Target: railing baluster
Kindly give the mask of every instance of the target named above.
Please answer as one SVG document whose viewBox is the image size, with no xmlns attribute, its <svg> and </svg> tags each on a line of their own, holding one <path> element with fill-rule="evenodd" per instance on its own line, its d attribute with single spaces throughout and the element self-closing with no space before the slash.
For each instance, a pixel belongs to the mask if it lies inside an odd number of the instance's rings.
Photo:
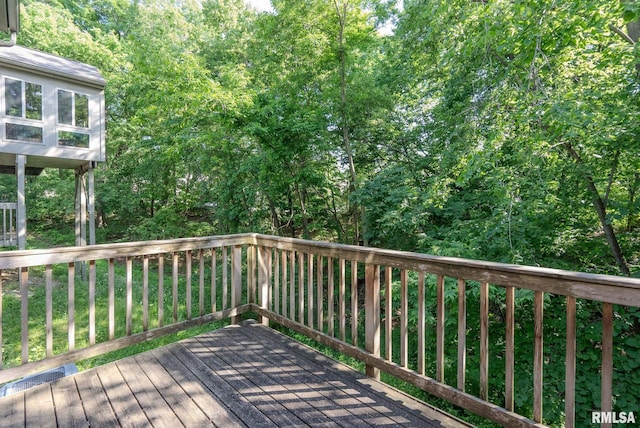
<svg viewBox="0 0 640 428">
<path fill-rule="evenodd" d="M 335 309 L 334 302 L 335 298 L 334 293 L 334 263 L 332 257 L 327 257 L 327 275 L 328 279 L 327 288 L 328 288 L 327 293 L 327 311 L 328 325 L 327 334 L 333 338 L 335 334 Z"/>
<path fill-rule="evenodd" d="M 505 303 L 506 309 L 506 315 L 505 320 L 506 324 L 505 329 L 506 334 L 505 341 L 505 407 L 507 410 L 514 411 L 514 391 L 515 343 L 514 339 L 515 333 L 515 291 L 514 287 L 506 287 L 506 299 Z"/>
<path fill-rule="evenodd" d="M 258 249 L 258 283 L 259 303 L 260 307 L 267 309 L 269 308 L 268 296 L 269 292 L 268 274 L 267 261 L 267 247 L 260 246 Z M 267 317 L 261 317 L 261 324 L 268 325 L 269 321 Z"/>
<path fill-rule="evenodd" d="M 436 289 L 436 352 L 436 379 L 440 382 L 444 382 L 444 340 L 445 318 L 444 295 L 444 277 L 440 274 L 437 278 Z"/>
<path fill-rule="evenodd" d="M 45 346 L 46 350 L 46 357 L 48 358 L 53 355 L 53 301 L 52 297 L 53 287 L 53 272 L 52 265 L 45 265 L 45 287 L 46 311 L 45 318 L 46 342 Z M 1 300 L 2 291 L 0 286 L 0 324 L 1 324 L 2 301 Z M 2 343 L 1 326 L 0 326 L 0 344 Z M 1 353 L 0 355 L 0 367 L 2 366 Z"/>
<path fill-rule="evenodd" d="M 314 264 L 313 262 L 314 256 L 310 252 L 307 256 L 307 325 L 313 329 L 314 323 L 314 310 L 313 275 L 313 268 Z"/>
<path fill-rule="evenodd" d="M 298 312 L 298 321 L 302 324 L 304 324 L 304 315 L 305 311 L 304 302 L 304 253 L 298 252 Z"/>
<path fill-rule="evenodd" d="M 573 297 L 566 297 L 566 361 L 565 368 L 566 372 L 565 377 L 565 428 L 574 428 L 575 424 L 575 396 L 576 392 L 575 388 L 576 370 L 576 299 Z"/>
<path fill-rule="evenodd" d="M 2 245 L 5 246 L 7 245 L 7 236 L 8 238 L 7 229 L 7 208 L 3 207 L 3 224 Z M 0 362 L 0 368 L 1 366 L 1 360 Z"/>
<path fill-rule="evenodd" d="M 613 305 L 610 303 L 603 303 L 602 328 L 602 360 L 601 383 L 601 412 L 612 412 L 612 387 L 613 365 Z M 612 423 L 603 423 L 602 427 L 610 427 Z"/>
<path fill-rule="evenodd" d="M 94 345 L 96 341 L 96 308 L 95 304 L 96 282 L 96 260 L 90 260 L 89 263 L 89 344 Z"/>
<path fill-rule="evenodd" d="M 231 278 L 231 289 L 234 291 L 231 294 L 231 307 L 235 308 L 237 306 L 241 304 L 242 298 L 242 247 L 238 245 L 233 247 L 233 252 L 231 255 L 231 264 L 233 268 L 233 275 Z"/>
<path fill-rule="evenodd" d="M 3 322 L 3 287 L 2 270 L 0 270 L 0 370 L 3 369 L 3 350 L 4 346 L 3 335 L 3 326 L 2 328 Z"/>
<path fill-rule="evenodd" d="M 340 336 L 340 340 L 346 341 L 346 297 L 345 295 L 346 291 L 345 264 L 345 260 L 341 258 L 339 261 L 339 310 Z"/>
<path fill-rule="evenodd" d="M 112 257 L 108 261 L 108 337 L 110 341 L 114 339 L 115 335 L 115 274 L 114 269 L 115 261 Z"/>
<path fill-rule="evenodd" d="M 231 262 L 232 266 L 231 289 L 231 307 L 235 308 L 241 304 L 242 296 L 242 247 L 239 245 L 235 245 L 232 250 L 232 260 Z M 241 321 L 241 315 L 232 317 L 231 323 L 236 324 Z"/>
<path fill-rule="evenodd" d="M 318 254 L 317 261 L 317 278 L 316 282 L 317 292 L 317 329 L 322 332 L 324 332 L 324 295 L 323 272 L 323 257 Z"/>
<path fill-rule="evenodd" d="M 205 290 L 204 286 L 205 280 L 204 255 L 204 250 L 200 249 L 198 252 L 198 257 L 199 267 L 198 265 L 199 273 L 199 316 L 203 316 L 205 311 L 204 306 Z"/>
<path fill-rule="evenodd" d="M 288 268 L 288 260 L 287 251 L 282 250 L 280 255 L 281 259 L 281 262 L 282 294 L 281 308 L 282 314 L 285 318 L 288 316 L 287 305 L 288 307 L 288 285 L 287 281 L 288 275 L 287 276 Z"/>
<path fill-rule="evenodd" d="M 178 284 L 179 276 L 178 278 L 179 270 L 179 255 L 177 252 L 173 252 L 172 261 L 172 307 L 173 323 L 177 323 L 178 317 Z"/>
<path fill-rule="evenodd" d="M 247 299 L 249 303 L 256 303 L 256 299 L 255 272 L 255 259 L 256 257 L 255 252 L 255 248 L 252 244 L 247 247 Z M 211 250 L 214 251 L 214 249 Z"/>
<path fill-rule="evenodd" d="M 267 247 L 266 252 L 267 279 L 267 308 L 272 308 L 273 304 L 272 299 L 273 301 L 273 253 L 272 248 Z"/>
<path fill-rule="evenodd" d="M 351 313 L 351 339 L 353 347 L 358 345 L 358 278 L 358 263 L 355 261 L 351 261 Z"/>
<path fill-rule="evenodd" d="M 486 282 L 481 282 L 480 287 L 480 394 L 480 398 L 486 401 L 488 398 L 488 375 L 489 361 L 488 348 L 489 338 L 488 323 L 489 301 L 489 284 Z"/>
<path fill-rule="evenodd" d="M 466 371 L 466 281 L 463 279 L 458 279 L 458 329 L 457 338 L 458 342 L 457 363 L 457 388 L 462 391 L 465 391 Z"/>
<path fill-rule="evenodd" d="M 164 325 L 164 254 L 160 253 L 158 256 L 158 311 L 157 315 L 158 317 L 158 326 L 161 327 Z"/>
<path fill-rule="evenodd" d="M 132 294 L 132 258 L 127 256 L 126 261 L 126 335 L 129 336 L 132 334 L 132 301 L 133 303 Z"/>
<path fill-rule="evenodd" d="M 74 309 L 75 301 L 75 263 L 70 262 L 67 269 L 68 277 L 68 291 L 67 295 L 68 313 L 68 350 L 71 351 L 75 349 L 75 307 Z"/>
<path fill-rule="evenodd" d="M 393 322 L 392 277 L 392 268 L 386 265 L 385 270 L 385 356 L 387 361 L 393 361 Z"/>
<path fill-rule="evenodd" d="M 541 422 L 543 415 L 543 401 L 542 397 L 543 385 L 543 321 L 544 293 L 541 291 L 535 291 L 534 304 L 534 410 L 534 421 Z"/>
<path fill-rule="evenodd" d="M 418 331 L 418 373 L 424 376 L 425 372 L 425 275 L 423 271 L 418 271 L 418 326 L 417 324 Z M 440 363 L 440 354 L 438 351 L 437 360 L 438 368 Z"/>
<path fill-rule="evenodd" d="M 406 368 L 408 365 L 408 273 L 406 269 L 401 269 L 401 303 L 400 326 L 400 362 L 401 366 Z"/>
<path fill-rule="evenodd" d="M 185 274 L 186 290 L 186 316 L 187 320 L 191 320 L 192 316 L 192 254 L 190 250 L 186 250 L 185 259 L 186 270 Z"/>
<path fill-rule="evenodd" d="M 228 250 L 226 246 L 222 248 L 222 310 L 226 310 L 228 307 Z"/>
<path fill-rule="evenodd" d="M 274 249 L 275 254 L 274 255 L 274 284 L 273 311 L 277 314 L 281 314 L 280 303 L 281 297 L 280 268 L 280 257 L 278 249 Z"/>
<path fill-rule="evenodd" d="M 365 270 L 365 344 L 366 350 L 375 356 L 380 356 L 380 266 L 366 263 Z M 366 365 L 366 375 L 376 379 L 380 379 L 380 370 L 370 365 Z"/>
<path fill-rule="evenodd" d="M 211 308 L 211 312 L 214 313 L 217 311 L 217 284 L 216 286 L 217 280 L 217 253 L 216 248 L 212 248 L 211 251 L 211 300 L 210 304 Z M 254 252 L 252 249 L 252 255 Z"/>
<path fill-rule="evenodd" d="M 149 256 L 144 254 L 143 259 L 143 321 L 143 331 L 148 331 L 149 317 L 149 294 L 148 290 L 149 276 Z"/>
<path fill-rule="evenodd" d="M 289 317 L 291 320 L 295 320 L 296 313 L 296 309 L 295 304 L 296 304 L 295 291 L 295 251 L 290 251 L 290 276 L 289 274 L 290 281 L 289 306 L 290 304 Z"/>
</svg>

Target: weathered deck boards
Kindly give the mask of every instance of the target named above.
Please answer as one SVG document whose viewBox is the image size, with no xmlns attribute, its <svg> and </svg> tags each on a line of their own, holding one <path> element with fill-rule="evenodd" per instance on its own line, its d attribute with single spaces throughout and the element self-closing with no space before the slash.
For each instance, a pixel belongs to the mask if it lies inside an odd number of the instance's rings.
<svg viewBox="0 0 640 428">
<path fill-rule="evenodd" d="M 405 426 L 424 427 L 466 426 L 454 418 L 385 386 L 272 330 L 254 323 L 246 322 L 237 326 L 231 326 L 68 377 L 0 400 L 0 423 L 3 427 L 34 426 L 50 427 L 111 426 L 224 427 L 322 426 L 327 427 Z"/>
</svg>

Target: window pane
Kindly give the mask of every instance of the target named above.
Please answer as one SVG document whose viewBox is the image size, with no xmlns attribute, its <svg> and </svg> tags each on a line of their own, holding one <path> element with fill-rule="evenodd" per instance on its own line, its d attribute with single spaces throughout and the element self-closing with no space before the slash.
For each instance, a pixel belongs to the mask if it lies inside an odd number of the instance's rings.
<svg viewBox="0 0 640 428">
<path fill-rule="evenodd" d="M 88 97 L 87 95 L 75 94 L 75 125 L 79 127 L 89 128 L 89 110 Z"/>
<path fill-rule="evenodd" d="M 22 125 L 18 124 L 6 123 L 6 139 L 11 140 L 23 141 L 27 142 L 42 143 L 43 139 L 43 132 L 42 128 L 33 126 Z"/>
<path fill-rule="evenodd" d="M 6 78 L 5 81 L 5 98 L 6 110 L 5 108 L 6 115 L 18 117 L 22 117 L 22 81 Z"/>
<path fill-rule="evenodd" d="M 26 118 L 31 119 L 38 120 L 42 120 L 42 89 L 41 85 L 30 83 L 26 83 L 25 89 L 26 101 Z"/>
<path fill-rule="evenodd" d="M 81 133 L 65 131 L 58 131 L 58 143 L 59 145 L 75 147 L 88 148 L 89 146 L 89 134 L 85 134 Z"/>
<path fill-rule="evenodd" d="M 62 90 L 58 90 L 58 122 L 62 124 L 73 125 L 73 115 L 72 117 L 73 108 L 72 104 L 73 98 L 71 92 Z"/>
</svg>

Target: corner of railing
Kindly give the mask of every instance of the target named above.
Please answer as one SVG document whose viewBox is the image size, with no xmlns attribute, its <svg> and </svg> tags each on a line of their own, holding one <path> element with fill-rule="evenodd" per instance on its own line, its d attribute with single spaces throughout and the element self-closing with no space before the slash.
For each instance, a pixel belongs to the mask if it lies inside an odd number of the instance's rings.
<svg viewBox="0 0 640 428">
<path fill-rule="evenodd" d="M 232 266 L 231 286 L 232 290 L 231 297 L 231 304 L 232 308 L 235 308 L 241 304 L 242 298 L 242 245 L 234 245 L 231 256 L 232 258 L 231 262 Z M 231 318 L 231 324 L 238 324 L 241 320 L 241 315 L 236 315 Z"/>
</svg>

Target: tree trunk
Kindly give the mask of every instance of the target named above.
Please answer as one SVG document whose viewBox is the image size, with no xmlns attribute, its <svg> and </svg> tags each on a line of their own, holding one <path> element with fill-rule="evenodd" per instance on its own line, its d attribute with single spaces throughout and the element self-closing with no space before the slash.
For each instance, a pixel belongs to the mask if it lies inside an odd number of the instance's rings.
<svg viewBox="0 0 640 428">
<path fill-rule="evenodd" d="M 310 239 L 308 228 L 308 218 L 307 214 L 305 201 L 301 192 L 298 184 L 296 182 L 295 187 L 296 191 L 299 201 L 301 210 L 302 218 L 302 235 L 304 239 Z"/>
<path fill-rule="evenodd" d="M 344 32 L 346 27 L 347 13 L 349 2 L 345 0 L 339 5 L 338 0 L 334 0 L 334 4 L 339 24 L 339 32 L 338 36 L 339 50 L 340 74 L 341 104 L 341 125 L 343 141 L 348 160 L 351 183 L 349 187 L 352 193 L 356 190 L 358 185 L 353 153 L 350 141 L 347 110 L 346 77 L 346 62 Z M 354 232 L 354 244 L 359 245 L 362 237 L 366 235 L 365 231 L 364 214 L 364 207 L 360 207 L 356 204 L 353 208 Z M 367 246 L 366 237 L 363 243 Z"/>
<path fill-rule="evenodd" d="M 606 204 L 599 192 L 596 186 L 592 176 L 585 172 L 583 175 L 588 189 L 592 196 L 592 201 L 602 227 L 604 231 L 606 240 L 613 256 L 622 274 L 626 276 L 631 276 L 628 265 L 620 247 L 614 230 L 611 224 L 607 222 L 607 211 Z M 570 155 L 579 166 L 584 166 L 584 162 L 580 156 L 575 150 L 570 143 L 565 143 L 564 146 Z"/>
<path fill-rule="evenodd" d="M 626 227 L 628 232 L 632 232 L 634 225 L 635 209 L 635 205 L 636 195 L 638 190 L 640 186 L 640 173 L 635 173 L 633 181 L 630 185 L 629 190 L 629 197 L 627 219 L 627 223 Z"/>
<path fill-rule="evenodd" d="M 277 235 L 279 234 L 282 226 L 282 224 L 278 214 L 277 211 L 276 207 L 272 199 L 268 196 L 266 196 L 271 214 L 272 219 L 271 223 L 272 229 L 272 234 Z"/>
</svg>

